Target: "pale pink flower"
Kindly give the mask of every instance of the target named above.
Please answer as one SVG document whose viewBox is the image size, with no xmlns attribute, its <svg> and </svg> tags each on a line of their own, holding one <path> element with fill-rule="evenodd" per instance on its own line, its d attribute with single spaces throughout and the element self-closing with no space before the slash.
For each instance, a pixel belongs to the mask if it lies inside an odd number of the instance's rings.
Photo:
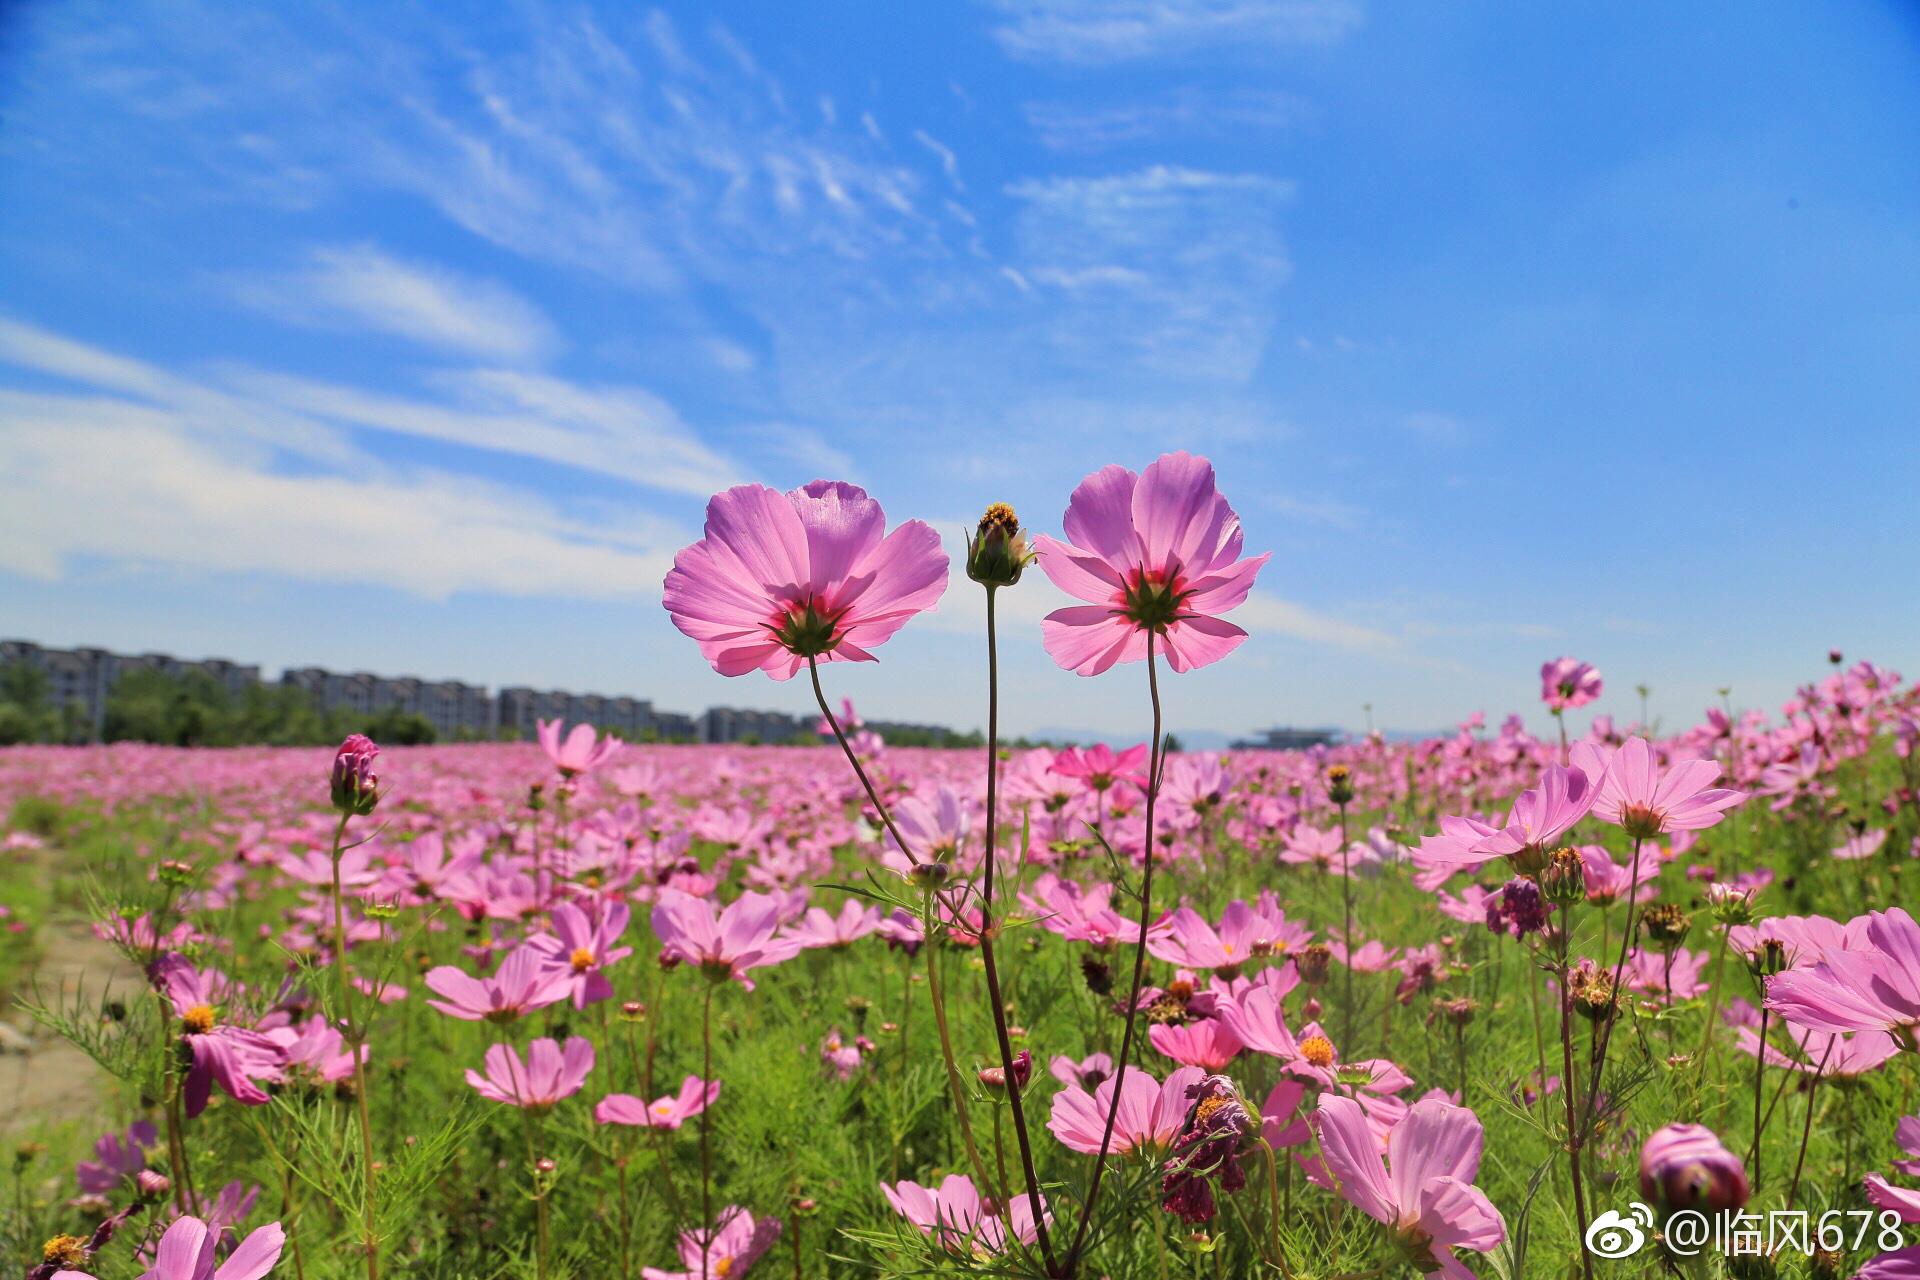
<svg viewBox="0 0 1920 1280">
<path fill-rule="evenodd" d="M 1087 477 L 1073 493 L 1063 524 L 1066 542 L 1042 535 L 1034 540 L 1042 568 L 1057 587 L 1088 604 L 1055 610 L 1043 622 L 1044 645 L 1060 666 L 1083 675 L 1098 675 L 1116 663 L 1144 659 L 1150 631 L 1173 670 L 1182 672 L 1222 659 L 1243 641 L 1247 632 L 1219 617 L 1244 602 L 1270 553 L 1241 560 L 1243 537 L 1238 516 L 1217 489 L 1212 465 L 1181 451 L 1160 457 L 1139 475 L 1113 464 Z"/>
<path fill-rule="evenodd" d="M 142 1275 L 141 1280 L 259 1280 L 274 1268 L 284 1247 L 286 1233 L 279 1222 L 270 1223 L 253 1231 L 229 1254 L 225 1262 L 216 1267 L 216 1250 L 222 1234 L 198 1217 L 184 1216 L 175 1219 L 161 1238 L 154 1254 L 154 1266 Z M 76 1280 L 92 1280 L 77 1273 L 72 1273 Z"/>
<path fill-rule="evenodd" d="M 1206 1076 L 1198 1066 L 1180 1066 L 1171 1072 L 1164 1084 L 1157 1084 L 1148 1072 L 1136 1067 L 1125 1073 L 1109 1151 L 1122 1155 L 1139 1149 L 1162 1153 L 1178 1135 L 1190 1104 L 1189 1091 Z M 1115 1082 L 1107 1076 L 1096 1085 L 1091 1096 L 1077 1084 L 1071 1084 L 1054 1095 L 1048 1127 L 1059 1140 L 1072 1150 L 1086 1154 L 1099 1154 L 1108 1111 L 1112 1108 Z"/>
<path fill-rule="evenodd" d="M 948 563 L 937 533 L 922 521 L 908 521 L 887 535 L 881 505 L 852 484 L 820 480 L 786 494 L 755 484 L 730 488 L 709 501 L 703 540 L 680 551 L 666 578 L 663 601 L 677 628 L 695 640 L 716 672 L 733 677 L 758 669 L 781 681 L 793 677 L 813 658 L 819 661 L 872 661 L 870 650 L 889 638 L 915 614 L 933 607 L 946 587 Z"/>
<path fill-rule="evenodd" d="M 716 914 L 711 902 L 670 888 L 660 890 L 650 920 L 667 956 L 698 967 L 711 979 L 737 978 L 748 991 L 755 985 L 746 975 L 751 969 L 785 962 L 803 949 L 796 939 L 776 937 L 780 926 L 780 904 L 774 897 L 748 891 Z"/>
<path fill-rule="evenodd" d="M 624 901 L 613 900 L 591 915 L 576 903 L 561 903 L 550 916 L 553 933 L 537 935 L 525 944 L 539 954 L 551 971 L 564 974 L 577 1010 L 615 995 L 603 968 L 631 954 L 633 948 L 613 945 L 623 936 L 630 919 L 630 908 Z"/>
<path fill-rule="evenodd" d="M 1460 1280 L 1472 1280 L 1473 1273 L 1452 1255 L 1455 1248 L 1483 1252 L 1497 1247 L 1507 1237 L 1503 1217 L 1483 1192 L 1473 1185 L 1482 1157 L 1483 1127 L 1473 1112 L 1435 1100 L 1416 1102 L 1391 1132 L 1384 1162 L 1362 1107 L 1352 1099 L 1324 1093 L 1318 1103 L 1317 1122 L 1323 1159 L 1343 1198 L 1387 1227 L 1400 1247 L 1407 1251 L 1422 1272 Z"/>
<path fill-rule="evenodd" d="M 1596 700 L 1602 692 L 1603 684 L 1600 672 L 1592 665 L 1564 656 L 1543 664 L 1541 671 L 1543 701 L 1554 710 L 1577 708 Z"/>
<path fill-rule="evenodd" d="M 673 1130 L 706 1109 L 716 1101 L 721 1091 L 721 1082 L 717 1080 L 704 1083 L 696 1076 L 688 1075 L 677 1093 L 663 1096 L 649 1104 L 629 1094 L 610 1094 L 595 1105 L 594 1115 L 597 1123 L 634 1125 Z"/>
<path fill-rule="evenodd" d="M 1585 740 L 1571 747 L 1572 760 L 1599 788 L 1591 806 L 1593 814 L 1639 838 L 1706 829 L 1723 820 L 1725 810 L 1747 799 L 1744 792 L 1710 786 L 1722 773 L 1719 764 L 1710 759 L 1680 760 L 1662 770 L 1653 746 L 1641 737 L 1632 737 L 1614 751 Z"/>
<path fill-rule="evenodd" d="M 988 1213 L 979 1191 L 967 1175 L 950 1174 L 934 1189 L 905 1180 L 893 1185 L 881 1183 L 880 1188 L 894 1210 L 949 1253 L 965 1258 L 984 1261 L 1007 1251 L 1010 1237 L 1029 1246 L 1037 1241 L 1037 1226 L 1033 1218 L 1030 1196 L 1017 1195 L 998 1213 Z M 1043 1199 L 1042 1208 L 1050 1224 L 1053 1218 Z"/>
<path fill-rule="evenodd" d="M 563 720 L 558 717 L 550 721 L 536 720 L 536 736 L 544 752 L 562 775 L 571 777 L 587 773 L 601 766 L 617 755 L 623 745 L 621 740 L 610 735 L 597 741 L 597 731 L 592 724 L 579 723 L 562 739 Z"/>
<path fill-rule="evenodd" d="M 443 999 L 427 1001 L 430 1006 L 452 1017 L 468 1021 L 511 1022 L 526 1013 L 555 1004 L 569 996 L 573 983 L 570 968 L 551 966 L 545 953 L 528 943 L 510 951 L 493 975 L 476 979 L 455 966 L 439 966 L 426 973 L 425 986 Z"/>
<path fill-rule="evenodd" d="M 783 1227 L 779 1219 L 768 1217 L 756 1219 L 742 1207 L 730 1206 L 720 1212 L 715 1229 L 693 1229 L 680 1232 L 678 1250 L 684 1271 L 670 1272 L 650 1267 L 641 1268 L 642 1280 L 740 1280 L 777 1240 Z"/>
<path fill-rule="evenodd" d="M 593 1046 L 586 1038 L 569 1037 L 563 1049 L 553 1038 L 541 1037 L 530 1042 L 525 1059 L 505 1043 L 492 1045 L 485 1054 L 486 1075 L 468 1069 L 465 1073 L 466 1082 L 487 1099 L 524 1108 L 535 1115 L 550 1111 L 558 1102 L 578 1092 L 596 1060 Z"/>
<path fill-rule="evenodd" d="M 1228 1024 L 1218 1019 L 1207 1018 L 1180 1025 L 1156 1024 L 1149 1027 L 1149 1040 L 1156 1050 L 1182 1065 L 1205 1068 L 1209 1072 L 1222 1070 L 1243 1047 L 1239 1037 Z"/>
</svg>

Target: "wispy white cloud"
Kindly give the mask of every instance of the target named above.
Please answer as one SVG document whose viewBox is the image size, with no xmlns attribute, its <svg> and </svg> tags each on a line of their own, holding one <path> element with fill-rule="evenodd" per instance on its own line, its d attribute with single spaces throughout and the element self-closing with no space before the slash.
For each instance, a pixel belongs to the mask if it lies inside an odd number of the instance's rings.
<svg viewBox="0 0 1920 1280">
<path fill-rule="evenodd" d="M 230 281 L 235 298 L 284 322 L 338 329 L 373 330 L 433 347 L 488 359 L 529 360 L 548 353 L 560 344 L 553 326 L 540 309 L 500 284 L 425 264 L 401 261 L 370 245 L 320 247 L 311 252 L 309 266 L 289 273 L 239 276 Z"/>
<path fill-rule="evenodd" d="M 1263 501 L 1268 508 L 1280 514 L 1306 523 L 1326 525 L 1345 530 L 1355 529 L 1368 513 L 1364 507 L 1328 498 L 1281 493 L 1271 493 Z"/>
<path fill-rule="evenodd" d="M 1242 89 L 1219 91 L 1186 87 L 1158 96 L 1112 105 L 1094 105 L 1060 101 L 1027 103 L 1023 111 L 1042 144 L 1054 150 L 1087 152 L 1170 138 L 1186 142 L 1241 130 L 1273 130 L 1292 126 L 1309 116 L 1312 110 L 1304 100 L 1278 91 Z"/>
<path fill-rule="evenodd" d="M 1426 442 L 1439 445 L 1457 445 L 1463 443 L 1467 436 L 1466 426 L 1460 419 L 1451 414 L 1434 411 L 1418 411 L 1401 416 L 1398 423 L 1405 431 Z"/>
<path fill-rule="evenodd" d="M 1022 181 L 1007 189 L 1024 206 L 1018 222 L 1022 277 L 1036 286 L 1051 286 L 1065 304 L 1053 327 L 1060 343 L 1109 360 L 1116 346 L 1163 373 L 1240 380 L 1251 374 L 1274 324 L 1271 297 L 1291 272 L 1277 213 L 1292 197 L 1292 185 L 1262 176 L 1155 166 L 1134 172 L 1093 178 L 1059 177 Z"/>
<path fill-rule="evenodd" d="M 1323 44 L 1339 40 L 1358 26 L 1362 15 L 1358 0 L 989 0 L 1007 18 L 993 33 L 1006 52 L 1025 59 L 1080 64 L 1099 64 L 1186 53 L 1205 48 L 1236 47 L 1268 48 L 1298 44 Z"/>
</svg>

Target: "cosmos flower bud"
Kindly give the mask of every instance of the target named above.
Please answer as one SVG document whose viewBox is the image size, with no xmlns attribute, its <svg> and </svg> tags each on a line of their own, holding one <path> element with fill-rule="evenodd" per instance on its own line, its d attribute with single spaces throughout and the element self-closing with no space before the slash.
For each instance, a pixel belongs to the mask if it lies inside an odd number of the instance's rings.
<svg viewBox="0 0 1920 1280">
<path fill-rule="evenodd" d="M 1643 1147 L 1640 1162 L 1640 1187 L 1643 1197 L 1664 1207 L 1669 1212 L 1692 1210 L 1712 1215 L 1739 1209 L 1749 1201 L 1750 1189 L 1743 1163 L 1722 1145 L 1711 1129 L 1697 1124 L 1671 1124 L 1653 1133 Z"/>
<path fill-rule="evenodd" d="M 1027 538 L 1012 507 L 1004 503 L 995 503 L 988 507 L 977 527 L 976 533 L 968 538 L 967 573 L 972 580 L 990 588 L 1013 585 L 1018 582 L 1026 566 L 1037 557 L 1029 548 Z"/>
<path fill-rule="evenodd" d="M 1005 1093 L 1008 1075 L 1002 1066 L 990 1066 L 979 1071 L 978 1078 L 983 1087 L 994 1093 Z M 1032 1063 L 1030 1052 L 1023 1050 L 1013 1056 L 1013 1078 L 1017 1086 L 1023 1090 L 1031 1079 Z"/>
<path fill-rule="evenodd" d="M 1081 956 L 1080 964 L 1084 980 L 1089 991 L 1096 996 L 1105 996 L 1111 994 L 1114 984 L 1114 977 L 1111 965 L 1095 954 L 1086 953 Z"/>
<path fill-rule="evenodd" d="M 1789 957 L 1784 943 L 1780 939 L 1768 938 L 1758 947 L 1748 952 L 1746 958 L 1749 971 L 1757 978 L 1765 978 L 1780 973 L 1788 967 Z"/>
<path fill-rule="evenodd" d="M 142 1198 L 158 1200 L 165 1197 L 171 1192 L 171 1183 L 168 1177 L 154 1170 L 141 1170 L 135 1177 L 136 1188 Z"/>
<path fill-rule="evenodd" d="M 1764 1253 L 1739 1253 L 1729 1255 L 1726 1260 L 1726 1271 L 1731 1280 L 1776 1280 L 1778 1272 L 1774 1257 Z"/>
<path fill-rule="evenodd" d="M 1326 777 L 1329 798 L 1335 805 L 1346 805 L 1354 799 L 1354 793 L 1350 771 L 1346 765 L 1337 764 L 1327 768 Z"/>
<path fill-rule="evenodd" d="M 194 874 L 193 867 L 188 863 L 176 860 L 164 860 L 159 867 L 159 879 L 162 884 L 171 887 L 183 887 L 191 883 Z"/>
<path fill-rule="evenodd" d="M 1332 956 L 1331 950 L 1325 943 L 1315 942 L 1304 947 L 1295 953 L 1294 961 L 1301 980 L 1311 986 L 1320 986 L 1328 980 Z"/>
<path fill-rule="evenodd" d="M 1685 939 L 1690 929 L 1691 918 L 1682 908 L 1672 904 L 1659 904 L 1648 908 L 1642 915 L 1641 922 L 1644 936 L 1649 946 L 1664 954 L 1671 954 Z"/>
<path fill-rule="evenodd" d="M 645 1004 L 638 1001 L 627 1001 L 620 1006 L 619 1015 L 622 1021 L 632 1023 L 637 1023 L 645 1020 L 647 1011 Z"/>
<path fill-rule="evenodd" d="M 331 795 L 333 807 L 344 815 L 366 816 L 373 812 L 378 802 L 378 779 L 373 770 L 373 763 L 381 749 L 365 735 L 354 734 L 347 737 L 337 751 L 330 774 Z"/>
<path fill-rule="evenodd" d="M 529 789 L 528 804 L 529 809 L 535 812 L 543 811 L 546 807 L 545 792 L 545 785 L 542 781 L 531 784 Z"/>
<path fill-rule="evenodd" d="M 1754 904 L 1756 890 L 1735 888 L 1732 884 L 1710 883 L 1706 890 L 1707 901 L 1711 912 L 1717 922 L 1729 926 L 1750 924 L 1755 917 Z"/>
<path fill-rule="evenodd" d="M 1567 978 L 1567 996 L 1575 1012 L 1590 1022 L 1601 1023 L 1611 1018 L 1616 1010 L 1618 995 L 1610 973 L 1594 964 L 1590 958 L 1569 971 Z"/>
<path fill-rule="evenodd" d="M 1586 885 L 1584 864 L 1576 851 L 1564 847 L 1553 851 L 1538 875 L 1538 882 L 1541 892 L 1548 902 L 1563 908 L 1585 901 Z"/>
<path fill-rule="evenodd" d="M 923 891 L 930 892 L 937 890 L 947 883 L 951 875 L 951 869 L 946 863 L 937 861 L 926 861 L 914 865 L 908 874 L 908 878 Z"/>
</svg>

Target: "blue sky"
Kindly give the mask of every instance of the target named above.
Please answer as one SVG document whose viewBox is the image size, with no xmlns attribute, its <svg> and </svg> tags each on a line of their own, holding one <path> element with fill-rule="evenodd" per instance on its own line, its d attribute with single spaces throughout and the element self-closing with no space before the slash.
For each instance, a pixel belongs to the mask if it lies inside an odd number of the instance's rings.
<svg viewBox="0 0 1920 1280">
<path fill-rule="evenodd" d="M 1838 647 L 1912 672 L 1919 665 L 1920 17 L 1905 3 L 1372 6 L 1346 0 L 998 0 L 972 5 L 235 5 L 22 3 L 0 21 L 0 635 L 651 696 L 667 707 L 806 705 L 802 689 L 712 675 L 658 607 L 659 579 L 719 486 L 843 476 L 952 537 L 994 499 L 1050 533 L 1082 474 L 1184 447 L 1212 457 L 1255 550 L 1272 549 L 1238 655 L 1169 687 L 1172 724 L 1237 732 L 1288 721 L 1421 728 L 1535 705 L 1538 664 L 1565 651 L 1599 664 L 1610 683 L 1599 709 L 1632 718 L 1641 681 L 1670 725 L 1719 700 L 1773 707 Z M 939 611 L 830 683 L 878 717 L 979 724 L 979 592 L 958 582 Z M 1045 659 L 1036 621 L 1061 598 L 1034 578 L 1005 600 L 1008 724 L 1140 734 L 1139 670 L 1082 681 Z"/>
</svg>

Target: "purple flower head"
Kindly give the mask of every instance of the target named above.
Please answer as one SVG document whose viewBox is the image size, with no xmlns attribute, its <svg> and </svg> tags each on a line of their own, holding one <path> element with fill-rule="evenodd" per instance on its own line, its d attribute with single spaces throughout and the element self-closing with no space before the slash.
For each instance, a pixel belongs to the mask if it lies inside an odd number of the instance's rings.
<svg viewBox="0 0 1920 1280">
<path fill-rule="evenodd" d="M 1556 711 L 1584 706 L 1600 697 L 1603 686 L 1601 675 L 1597 668 L 1567 655 L 1543 664 L 1541 670 L 1542 698 L 1550 708 Z"/>
<path fill-rule="evenodd" d="M 1524 877 L 1515 877 L 1506 884 L 1497 895 L 1487 898 L 1487 926 L 1490 931 L 1510 933 L 1513 937 L 1522 937 L 1545 930 L 1549 910 L 1537 883 Z"/>
</svg>

